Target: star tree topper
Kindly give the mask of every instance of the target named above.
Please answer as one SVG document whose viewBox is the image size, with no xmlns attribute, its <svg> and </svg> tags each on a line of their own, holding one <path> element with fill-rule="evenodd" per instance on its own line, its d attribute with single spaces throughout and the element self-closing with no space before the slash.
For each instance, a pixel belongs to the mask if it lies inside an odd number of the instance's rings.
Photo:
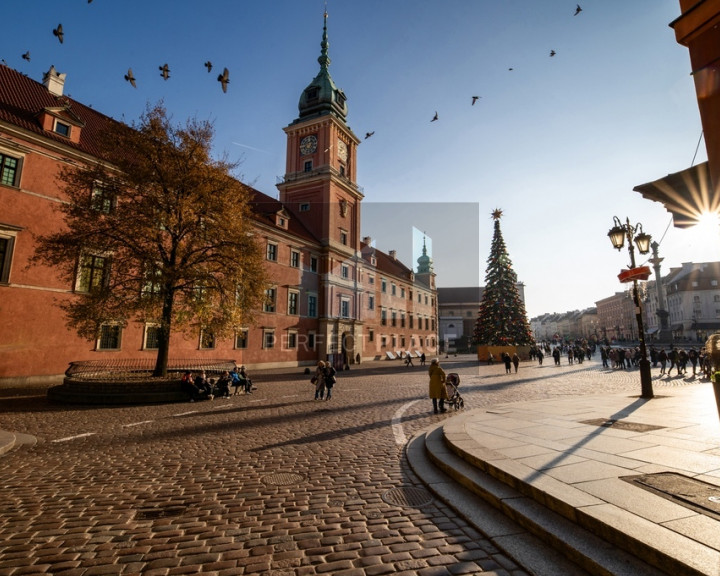
<svg viewBox="0 0 720 576">
<path fill-rule="evenodd" d="M 503 213 L 501 209 L 495 209 L 491 214 L 493 219 L 497 221 L 498 220 L 502 217 L 502 213 Z"/>
</svg>

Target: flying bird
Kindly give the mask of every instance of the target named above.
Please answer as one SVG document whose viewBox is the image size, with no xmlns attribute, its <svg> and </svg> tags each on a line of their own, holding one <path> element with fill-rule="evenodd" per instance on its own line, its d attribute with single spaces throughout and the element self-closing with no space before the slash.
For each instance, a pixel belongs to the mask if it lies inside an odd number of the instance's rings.
<svg viewBox="0 0 720 576">
<path fill-rule="evenodd" d="M 128 74 L 124 75 L 125 80 L 131 84 L 133 88 L 136 88 L 136 84 L 134 76 L 131 68 L 129 68 L 127 73 Z"/>
<path fill-rule="evenodd" d="M 512 71 L 515 69 L 511 67 L 507 69 L 509 70 L 507 71 Z"/>
<path fill-rule="evenodd" d="M 170 76 L 170 71 L 169 67 L 167 63 L 166 62 L 163 66 L 159 66 L 159 70 L 161 71 L 161 75 L 166 81 Z"/>
<path fill-rule="evenodd" d="M 438 115 L 437 111 L 436 111 L 431 121 L 432 122 L 437 121 L 438 119 Z"/>
<path fill-rule="evenodd" d="M 53 29 L 53 35 L 55 35 L 58 39 L 61 44 L 62 44 L 64 39 L 64 35 L 63 31 L 62 24 L 58 24 L 57 28 Z"/>
<path fill-rule="evenodd" d="M 374 135 L 375 132 L 373 131 L 371 132 L 367 132 L 365 136 L 365 139 L 367 139 Z"/>
<path fill-rule="evenodd" d="M 554 57 L 556 54 L 557 53 L 553 50 L 551 50 L 549 55 L 551 56 L 549 57 Z"/>
<path fill-rule="evenodd" d="M 229 82 L 229 72 L 227 68 L 224 68 L 223 73 L 219 75 L 217 79 L 221 84 L 223 92 L 226 93 L 227 91 L 227 85 Z"/>
<path fill-rule="evenodd" d="M 472 105 L 475 105 L 476 101 L 482 97 L 476 96 L 472 96 Z"/>
<path fill-rule="evenodd" d="M 212 69 L 213 65 L 212 65 L 211 61 L 206 61 L 204 64 L 204 65 L 207 69 L 208 73 L 210 73 Z"/>
<path fill-rule="evenodd" d="M 30 53 L 28 50 L 26 53 L 22 54 L 22 58 L 25 60 L 30 61 Z"/>
<path fill-rule="evenodd" d="M 574 15 L 575 16 L 577 16 L 582 10 L 581 6 L 578 4 L 577 3 L 576 9 Z"/>
</svg>

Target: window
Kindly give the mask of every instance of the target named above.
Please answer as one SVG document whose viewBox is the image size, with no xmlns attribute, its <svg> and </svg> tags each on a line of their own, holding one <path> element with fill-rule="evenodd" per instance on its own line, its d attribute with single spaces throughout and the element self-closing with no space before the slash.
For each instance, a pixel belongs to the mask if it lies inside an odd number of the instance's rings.
<svg viewBox="0 0 720 576">
<path fill-rule="evenodd" d="M 317 296 L 313 294 L 308 295 L 308 317 L 317 317 Z"/>
<path fill-rule="evenodd" d="M 275 334 L 274 330 L 267 329 L 263 331 L 263 349 L 273 349 L 275 346 Z"/>
<path fill-rule="evenodd" d="M 95 210 L 109 214 L 113 211 L 116 205 L 116 200 L 115 195 L 103 188 L 96 187 L 92 190 L 91 199 L 91 207 Z"/>
<path fill-rule="evenodd" d="M 317 257 L 311 255 L 310 264 L 311 271 L 317 273 L 318 271 L 318 261 Z"/>
<path fill-rule="evenodd" d="M 306 212 L 310 210 L 310 203 L 301 203 L 299 207 L 299 211 L 302 212 Z"/>
<path fill-rule="evenodd" d="M 382 279 L 381 280 L 381 292 L 383 293 L 387 293 L 387 282 L 384 278 Z"/>
<path fill-rule="evenodd" d="M 341 244 L 346 245 L 347 245 L 348 236 L 347 233 L 348 232 L 342 231 L 340 233 L 340 240 Z"/>
<path fill-rule="evenodd" d="M 311 172 L 312 170 L 312 160 L 308 160 L 304 162 L 304 172 Z"/>
<path fill-rule="evenodd" d="M 97 342 L 97 350 L 116 350 L 120 349 L 121 338 L 121 328 L 119 324 L 102 324 L 100 330 L 100 336 Z"/>
<path fill-rule="evenodd" d="M 368 282 L 370 285 L 374 285 L 375 284 L 375 280 L 374 276 L 368 276 Z"/>
<path fill-rule="evenodd" d="M 103 257 L 94 255 L 82 255 L 80 262 L 79 270 L 76 287 L 76 290 L 80 292 L 91 292 L 99 290 L 105 286 L 107 282 L 109 263 L 107 259 Z"/>
<path fill-rule="evenodd" d="M 19 159 L 6 155 L 0 152 L 0 184 L 11 186 L 18 186 Z"/>
<path fill-rule="evenodd" d="M 369 329 L 368 332 L 368 341 L 372 342 L 373 340 L 374 342 L 374 331 L 373 329 Z"/>
<path fill-rule="evenodd" d="M 381 336 L 381 347 L 384 348 L 387 346 L 387 337 L 385 336 Z"/>
<path fill-rule="evenodd" d="M 692 281 L 692 287 L 698 287 L 698 282 L 696 281 Z"/>
<path fill-rule="evenodd" d="M 401 287 L 400 292 L 401 297 L 404 298 L 405 298 L 405 288 L 403 287 Z"/>
<path fill-rule="evenodd" d="M 411 314 L 409 315 L 408 316 L 408 327 L 411 329 L 415 328 L 414 327 L 414 322 L 413 315 Z"/>
<path fill-rule="evenodd" d="M 54 128 L 54 132 L 63 136 L 68 137 L 70 136 L 70 125 L 56 120 Z"/>
<path fill-rule="evenodd" d="M 350 315 L 350 301 L 347 299 L 342 298 L 340 302 L 340 316 L 343 318 L 348 318 Z"/>
<path fill-rule="evenodd" d="M 276 288 L 269 288 L 265 290 L 265 297 L 266 297 L 264 305 L 264 312 L 275 312 Z"/>
<path fill-rule="evenodd" d="M 4 230 L 0 230 L 0 283 L 8 283 L 9 281 L 15 239 L 15 235 Z"/>
<path fill-rule="evenodd" d="M 711 280 L 711 286 L 718 286 L 718 281 L 716 280 Z"/>
<path fill-rule="evenodd" d="M 381 325 L 386 325 L 387 323 L 387 312 L 384 308 L 382 309 L 381 310 Z"/>
<path fill-rule="evenodd" d="M 242 329 L 237 331 L 235 341 L 235 349 L 246 349 L 248 346 L 248 336 L 249 334 L 247 329 Z"/>
<path fill-rule="evenodd" d="M 287 315 L 298 315 L 298 310 L 299 292 L 295 291 L 288 291 L 288 308 Z"/>
<path fill-rule="evenodd" d="M 368 298 L 368 309 L 370 310 L 374 310 L 375 308 L 375 299 L 373 295 L 369 295 Z"/>
<path fill-rule="evenodd" d="M 700 301 L 700 296 L 696 295 L 693 298 L 693 300 L 695 303 L 699 303 Z"/>
<path fill-rule="evenodd" d="M 428 296 L 429 295 L 425 294 L 425 305 L 428 305 Z"/>
<path fill-rule="evenodd" d="M 147 297 L 159 294 L 161 289 L 161 282 L 162 272 L 159 267 L 148 267 L 145 272 L 145 283 L 142 289 L 142 296 Z"/>
<path fill-rule="evenodd" d="M 397 288 L 395 284 L 393 282 L 391 285 L 391 295 L 394 296 L 396 295 L 396 290 Z"/>
<path fill-rule="evenodd" d="M 391 311 L 391 326 L 396 326 L 397 324 L 397 314 L 395 311 Z"/>
<path fill-rule="evenodd" d="M 307 343 L 308 349 L 313 350 L 315 349 L 316 345 L 316 336 L 315 332 L 309 332 L 307 335 Z"/>
<path fill-rule="evenodd" d="M 400 317 L 400 325 L 403 329 L 405 326 L 406 319 L 405 312 L 401 312 Z"/>
<path fill-rule="evenodd" d="M 419 292 L 418 295 L 418 303 L 422 303 L 422 296 Z"/>
<path fill-rule="evenodd" d="M 291 250 L 291 252 L 290 265 L 295 268 L 299 268 L 300 266 L 300 252 L 299 252 L 295 250 Z"/>
<path fill-rule="evenodd" d="M 289 349 L 293 349 L 297 348 L 297 332 L 288 332 L 287 337 L 287 348 Z"/>
<path fill-rule="evenodd" d="M 715 295 L 714 298 L 714 302 L 720 302 L 720 295 Z"/>
<path fill-rule="evenodd" d="M 267 249 L 266 256 L 267 260 L 273 261 L 277 261 L 278 248 L 277 244 L 271 243 L 269 242 L 267 245 Z"/>
<path fill-rule="evenodd" d="M 425 321 L 425 330 L 429 330 L 429 320 L 426 316 Z"/>
<path fill-rule="evenodd" d="M 349 266 L 344 264 L 341 267 L 341 274 L 342 278 L 347 279 L 349 278 Z"/>
<path fill-rule="evenodd" d="M 216 345 L 215 336 L 212 331 L 208 330 L 202 330 L 200 336 L 200 349 L 214 349 Z"/>
<path fill-rule="evenodd" d="M 155 324 L 146 324 L 144 336 L 143 349 L 148 350 L 155 350 L 159 348 L 161 331 L 160 326 Z"/>
</svg>

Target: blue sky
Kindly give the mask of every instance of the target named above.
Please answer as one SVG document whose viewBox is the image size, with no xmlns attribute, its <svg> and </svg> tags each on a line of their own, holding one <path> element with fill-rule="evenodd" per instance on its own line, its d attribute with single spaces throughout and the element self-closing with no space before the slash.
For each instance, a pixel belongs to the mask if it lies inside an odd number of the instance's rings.
<svg viewBox="0 0 720 576">
<path fill-rule="evenodd" d="M 376 132 L 358 148 L 358 182 L 366 194 L 362 236 L 371 235 L 381 250 L 395 249 L 406 264 L 412 264 L 412 226 L 431 236 L 438 286 L 482 286 L 493 233 L 492 210 L 503 209 L 502 233 L 519 279 L 524 282 L 528 315 L 585 308 L 625 287 L 616 280 L 620 269 L 628 264 L 627 251 L 613 251 L 606 235 L 616 216 L 638 222 L 659 241 L 664 273 L 683 262 L 719 260 L 719 231 L 667 229 L 671 218 L 661 205 L 647 201 L 632 188 L 707 159 L 703 140 L 695 158 L 701 127 L 687 49 L 678 45 L 668 24 L 679 15 L 679 0 L 586 0 L 575 17 L 575 0 L 327 0 L 332 78 L 348 97 L 348 124 L 359 137 Z M 285 168 L 285 135 L 281 129 L 296 118 L 299 95 L 317 73 L 325 3 L 321 0 L 207 1 L 33 0 L 12 5 L 13 24 L 0 36 L 0 59 L 39 81 L 52 64 L 67 76 L 65 93 L 114 118 L 135 121 L 147 106 L 161 100 L 179 123 L 192 116 L 215 122 L 217 152 L 242 161 L 238 176 L 266 194 L 277 197 L 275 185 Z M 231 72 L 226 95 L 215 78 L 224 66 Z M 66 37 L 61 45 L 51 32 L 61 22 Z M 158 66 L 170 65 L 170 80 L 162 80 Z M 132 67 L 137 90 L 122 78 Z M 391 215 L 390 220 L 370 217 L 374 212 Z M 211 74 L 202 65 L 208 59 L 215 65 Z M 20 58 L 29 49 L 31 61 Z M 472 107 L 471 96 L 482 97 Z M 429 122 L 437 110 L 439 121 Z"/>
</svg>

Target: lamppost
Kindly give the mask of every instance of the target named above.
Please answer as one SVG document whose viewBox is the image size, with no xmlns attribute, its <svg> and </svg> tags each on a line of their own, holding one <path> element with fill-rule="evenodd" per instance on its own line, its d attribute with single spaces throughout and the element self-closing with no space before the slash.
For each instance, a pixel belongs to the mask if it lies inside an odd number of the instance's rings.
<svg viewBox="0 0 720 576">
<path fill-rule="evenodd" d="M 627 238 L 630 258 L 630 269 L 622 271 L 619 277 L 621 282 L 633 281 L 633 296 L 640 343 L 640 349 L 641 357 L 640 361 L 641 393 L 642 398 L 654 398 L 649 361 L 647 355 L 641 305 L 637 283 L 638 279 L 647 279 L 650 272 L 649 267 L 636 268 L 633 240 L 636 244 L 640 254 L 647 254 L 650 249 L 651 236 L 643 232 L 641 223 L 631 226 L 629 218 L 624 225 L 617 217 L 614 217 L 614 227 L 607 233 L 613 246 L 619 251 L 623 248 L 625 238 Z"/>
</svg>

